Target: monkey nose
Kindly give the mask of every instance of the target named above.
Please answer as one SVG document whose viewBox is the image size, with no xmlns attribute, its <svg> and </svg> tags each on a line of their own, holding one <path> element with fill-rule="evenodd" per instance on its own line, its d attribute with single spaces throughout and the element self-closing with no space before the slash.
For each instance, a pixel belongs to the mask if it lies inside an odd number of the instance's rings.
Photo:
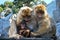
<svg viewBox="0 0 60 40">
<path fill-rule="evenodd" d="M 41 17 L 43 15 L 40 14 L 37 16 Z"/>
</svg>

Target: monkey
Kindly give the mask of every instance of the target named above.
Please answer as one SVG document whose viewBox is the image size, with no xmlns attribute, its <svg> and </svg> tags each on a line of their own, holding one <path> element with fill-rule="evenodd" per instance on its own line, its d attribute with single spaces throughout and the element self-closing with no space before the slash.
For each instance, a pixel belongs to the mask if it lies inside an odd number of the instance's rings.
<svg viewBox="0 0 60 40">
<path fill-rule="evenodd" d="M 31 32 L 33 36 L 40 37 L 45 37 L 50 38 L 54 36 L 55 36 L 56 30 L 55 21 L 50 17 L 49 16 L 47 13 L 46 7 L 42 4 L 38 4 L 40 5 L 36 5 L 35 9 L 34 7 L 34 11 L 35 19 L 36 19 L 38 27 L 36 25 L 35 29 L 36 28 L 38 29 L 34 32 Z"/>
<path fill-rule="evenodd" d="M 17 20 L 12 19 L 11 26 L 9 32 L 9 37 L 12 38 L 10 37 L 19 38 L 22 36 L 23 37 L 28 37 L 26 36 L 30 37 L 27 35 L 29 34 L 31 33 L 29 33 L 26 35 L 24 34 L 25 35 L 20 35 L 20 33 L 22 29 L 20 31 L 21 26 L 25 25 L 25 24 L 21 25 L 21 23 L 24 19 L 26 23 L 26 25 L 25 27 L 28 27 L 25 29 L 24 27 L 24 30 L 27 30 L 23 32 L 27 33 L 25 32 L 28 31 L 26 32 L 30 32 L 31 28 L 30 29 L 30 25 L 34 26 L 36 25 L 32 25 L 35 23 L 31 24 L 32 23 L 32 19 L 33 19 L 31 15 L 32 9 L 32 8 L 25 6 L 23 8 L 22 6 L 17 14 L 16 19 Z M 29 30 L 26 29 L 28 28 Z M 12 29 L 13 29 L 13 30 L 12 31 Z"/>
<path fill-rule="evenodd" d="M 33 27 L 37 26 L 36 25 L 36 23 L 33 16 L 32 17 L 32 13 L 31 13 L 33 9 L 29 7 L 25 6 L 27 7 L 22 7 L 17 15 L 17 22 L 16 22 L 18 26 L 19 24 L 22 20 L 25 20 L 27 25 L 28 29 L 32 31 L 35 31 Z"/>
<path fill-rule="evenodd" d="M 16 24 L 17 28 L 17 32 L 19 31 L 19 33 L 22 32 L 18 30 L 19 29 L 19 25 L 22 26 L 22 25 L 19 24 L 23 21 L 21 20 L 25 20 L 26 25 L 28 30 L 28 32 L 31 33 L 31 31 L 35 31 L 33 27 L 37 26 L 36 25 L 36 21 L 35 23 L 34 16 L 33 18 L 31 11 L 32 13 L 32 8 L 26 6 L 21 8 L 20 9 L 17 15 L 17 19 Z M 29 34 L 28 38 L 30 35 L 31 34 Z M 26 31 L 27 33 L 27 30 Z M 24 36 L 24 35 L 23 34 L 23 36 Z"/>
<path fill-rule="evenodd" d="M 22 21 L 19 26 L 19 27 L 18 31 L 19 29 L 18 34 L 23 36 L 26 37 L 30 37 L 30 30 L 27 28 L 25 20 L 22 20 Z"/>
<path fill-rule="evenodd" d="M 47 14 L 46 7 L 44 5 L 38 5 L 35 7 L 34 10 L 29 7 L 26 6 L 25 7 L 21 7 L 19 11 L 17 14 L 16 20 L 15 23 L 13 23 L 13 24 L 15 28 L 13 28 L 14 29 L 17 28 L 16 30 L 17 30 L 18 33 L 20 30 L 18 30 L 19 29 L 19 26 L 22 21 L 22 20 L 25 20 L 26 21 L 26 25 L 31 32 L 31 36 L 36 36 L 37 37 L 37 36 L 40 36 L 40 37 L 50 37 L 50 38 L 52 37 L 55 36 L 55 33 L 56 33 L 55 23 L 53 19 L 49 17 L 49 15 Z M 31 13 L 32 11 L 33 10 L 33 13 Z M 32 14 L 34 14 L 33 16 Z M 12 29 L 12 28 L 11 28 Z M 14 31 L 14 30 L 13 31 Z M 12 32 L 12 31 L 11 32 Z"/>
<path fill-rule="evenodd" d="M 21 7 L 17 15 L 17 23 L 18 25 L 20 21 L 21 22 L 23 18 L 23 16 L 24 16 L 28 15 L 27 16 L 32 14 L 30 13 L 32 10 L 32 9 L 26 6 L 27 7 Z"/>
</svg>

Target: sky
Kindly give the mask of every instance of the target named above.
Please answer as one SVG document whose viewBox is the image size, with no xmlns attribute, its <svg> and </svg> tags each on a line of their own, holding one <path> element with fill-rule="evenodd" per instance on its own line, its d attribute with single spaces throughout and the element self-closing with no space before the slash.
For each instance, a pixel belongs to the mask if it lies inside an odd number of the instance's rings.
<svg viewBox="0 0 60 40">
<path fill-rule="evenodd" d="M 12 1 L 13 2 L 15 0 L 0 0 L 0 4 L 4 4 L 5 1 Z M 44 1 L 48 4 L 53 0 L 42 0 Z"/>
<path fill-rule="evenodd" d="M 48 4 L 52 2 L 54 0 L 42 0 L 44 1 Z"/>
<path fill-rule="evenodd" d="M 0 0 L 0 4 L 4 4 L 5 1 L 12 1 L 13 3 L 13 0 Z"/>
</svg>

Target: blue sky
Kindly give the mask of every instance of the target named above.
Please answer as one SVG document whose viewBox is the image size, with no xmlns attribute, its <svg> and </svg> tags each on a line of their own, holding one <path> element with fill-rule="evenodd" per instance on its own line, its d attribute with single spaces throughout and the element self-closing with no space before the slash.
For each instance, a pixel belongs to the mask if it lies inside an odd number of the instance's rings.
<svg viewBox="0 0 60 40">
<path fill-rule="evenodd" d="M 0 4 L 4 4 L 5 1 L 12 1 L 13 3 L 13 0 L 0 0 Z"/>
<path fill-rule="evenodd" d="M 15 1 L 13 0 L 0 0 L 0 4 L 4 4 L 5 1 Z M 43 0 L 48 4 L 53 0 Z"/>
<path fill-rule="evenodd" d="M 47 4 L 51 3 L 52 0 L 44 0 Z"/>
</svg>

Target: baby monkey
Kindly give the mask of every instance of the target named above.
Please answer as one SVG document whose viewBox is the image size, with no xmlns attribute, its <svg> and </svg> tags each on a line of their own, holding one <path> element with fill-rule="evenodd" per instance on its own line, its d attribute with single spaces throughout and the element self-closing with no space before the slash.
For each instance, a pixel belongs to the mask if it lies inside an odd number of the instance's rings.
<svg viewBox="0 0 60 40">
<path fill-rule="evenodd" d="M 30 37 L 30 31 L 27 27 L 25 20 L 23 20 L 20 24 L 19 36 L 20 35 L 22 35 L 24 37 Z"/>
</svg>

